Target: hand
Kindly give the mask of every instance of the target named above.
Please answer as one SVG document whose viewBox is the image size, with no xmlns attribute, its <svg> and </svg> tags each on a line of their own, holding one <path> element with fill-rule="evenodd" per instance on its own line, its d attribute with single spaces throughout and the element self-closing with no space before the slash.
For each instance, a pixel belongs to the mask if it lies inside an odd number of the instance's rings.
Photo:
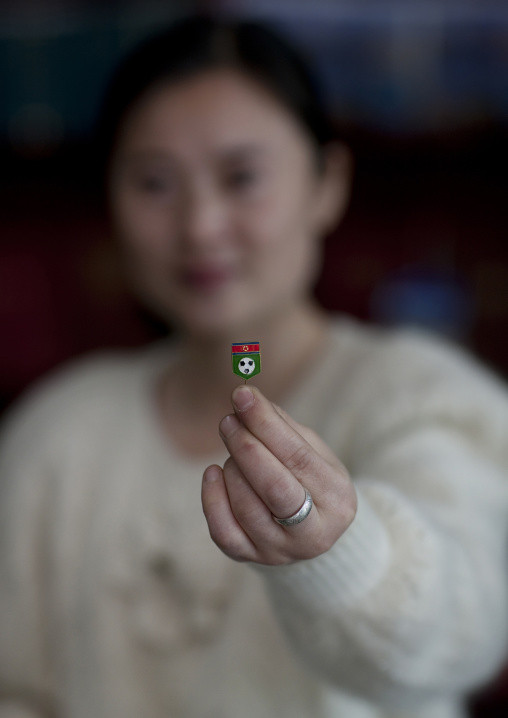
<svg viewBox="0 0 508 718">
<path fill-rule="evenodd" d="M 255 388 L 241 385 L 233 391 L 232 399 L 235 412 L 220 421 L 219 432 L 230 454 L 222 469 L 214 464 L 204 471 L 202 491 L 203 507 L 212 539 L 227 556 L 238 561 L 249 561 L 270 565 L 280 565 L 315 557 L 328 550 L 352 523 L 356 510 L 356 492 L 345 468 L 322 440 L 311 430 L 296 423 L 281 409 L 270 402 Z M 314 503 L 311 513 L 299 524 L 286 528 L 274 522 L 273 515 L 284 518 L 295 514 L 303 504 L 305 496 L 304 486 L 311 493 Z"/>
</svg>

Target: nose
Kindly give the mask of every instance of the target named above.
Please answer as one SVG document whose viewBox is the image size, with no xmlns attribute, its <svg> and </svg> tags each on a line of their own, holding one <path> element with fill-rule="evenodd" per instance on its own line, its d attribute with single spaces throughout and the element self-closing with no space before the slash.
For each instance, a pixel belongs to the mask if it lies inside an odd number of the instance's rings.
<svg viewBox="0 0 508 718">
<path fill-rule="evenodd" d="M 226 238 L 228 230 L 228 209 L 224 198 L 220 196 L 219 192 L 211 187 L 204 188 L 194 188 L 188 191 L 184 201 L 180 216 L 180 234 L 182 242 L 189 251 L 212 249 L 222 244 Z"/>
</svg>

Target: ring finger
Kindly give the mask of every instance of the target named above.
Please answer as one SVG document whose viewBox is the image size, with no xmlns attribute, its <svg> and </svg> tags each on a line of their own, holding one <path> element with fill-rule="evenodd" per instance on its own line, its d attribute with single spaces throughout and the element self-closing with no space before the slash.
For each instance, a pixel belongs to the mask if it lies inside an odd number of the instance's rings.
<svg viewBox="0 0 508 718">
<path fill-rule="evenodd" d="M 237 521 L 256 546 L 261 549 L 266 546 L 271 545 L 280 537 L 280 527 L 273 521 L 270 510 L 254 490 L 243 474 L 235 460 L 230 456 L 224 465 L 223 473 L 225 484 L 232 512 Z"/>
</svg>

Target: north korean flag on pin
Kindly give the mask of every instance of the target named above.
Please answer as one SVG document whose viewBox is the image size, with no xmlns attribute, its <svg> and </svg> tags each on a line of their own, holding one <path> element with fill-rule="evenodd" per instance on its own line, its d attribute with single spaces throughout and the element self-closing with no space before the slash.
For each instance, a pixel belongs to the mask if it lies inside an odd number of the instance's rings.
<svg viewBox="0 0 508 718">
<path fill-rule="evenodd" d="M 232 365 L 233 373 L 246 381 L 252 377 L 260 373 L 261 369 L 260 347 L 259 342 L 240 342 L 232 344 Z"/>
</svg>

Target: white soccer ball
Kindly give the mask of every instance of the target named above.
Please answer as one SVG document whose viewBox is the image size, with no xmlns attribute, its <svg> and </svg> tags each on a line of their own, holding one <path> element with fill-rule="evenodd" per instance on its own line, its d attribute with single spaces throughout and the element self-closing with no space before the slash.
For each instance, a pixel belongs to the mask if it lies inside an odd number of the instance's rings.
<svg viewBox="0 0 508 718">
<path fill-rule="evenodd" d="M 255 369 L 255 363 L 252 358 L 248 356 L 244 356 L 239 360 L 238 364 L 238 368 L 241 373 L 245 375 L 250 375 Z"/>
</svg>

